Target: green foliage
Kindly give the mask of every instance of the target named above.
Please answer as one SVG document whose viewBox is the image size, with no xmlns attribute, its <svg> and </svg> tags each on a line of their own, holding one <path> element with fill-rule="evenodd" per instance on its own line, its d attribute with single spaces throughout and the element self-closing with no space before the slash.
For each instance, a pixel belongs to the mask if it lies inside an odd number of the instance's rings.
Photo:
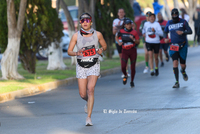
<svg viewBox="0 0 200 134">
<path fill-rule="evenodd" d="M 76 4 L 76 0 L 64 0 L 64 2 L 68 5 L 66 6 L 71 6 Z"/>
<path fill-rule="evenodd" d="M 96 4 L 95 20 L 96 24 L 96 29 L 102 33 L 105 39 L 108 46 L 107 54 L 107 57 L 111 58 L 112 56 L 113 51 L 112 44 L 113 40 L 114 42 L 114 36 L 112 32 L 112 24 L 114 19 L 119 17 L 118 16 L 117 13 L 119 8 L 123 8 L 125 10 L 126 16 L 127 17 L 133 20 L 134 20 L 133 11 L 133 10 L 129 2 L 129 0 L 118 0 L 120 1 L 114 0 L 104 0 L 104 5 L 101 5 L 101 3 L 99 0 Z"/>
<path fill-rule="evenodd" d="M 25 17 L 25 23 L 23 29 L 22 37 L 20 47 L 20 56 L 24 69 L 29 71 L 31 73 L 35 73 L 36 59 L 36 53 L 39 49 L 40 48 L 47 48 L 51 43 L 55 41 L 60 42 L 60 39 L 63 35 L 62 30 L 63 30 L 63 26 L 61 21 L 58 17 L 56 10 L 51 7 L 51 1 L 41 0 L 28 0 L 27 3 L 28 1 Z"/>
</svg>

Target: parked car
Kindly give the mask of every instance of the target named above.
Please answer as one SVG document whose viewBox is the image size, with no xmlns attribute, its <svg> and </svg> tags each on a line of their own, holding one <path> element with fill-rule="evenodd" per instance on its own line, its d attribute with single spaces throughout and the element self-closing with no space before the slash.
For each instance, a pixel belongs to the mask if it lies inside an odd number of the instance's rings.
<svg viewBox="0 0 200 134">
<path fill-rule="evenodd" d="M 75 28 L 77 31 L 78 23 L 78 7 L 76 6 L 68 6 L 68 9 L 71 15 L 74 22 Z M 66 30 L 68 30 L 68 27 L 67 20 L 64 13 L 63 9 L 60 9 L 59 12 L 59 17 L 61 20 L 63 24 L 63 28 Z"/>
<path fill-rule="evenodd" d="M 67 31 L 65 30 L 63 30 L 63 34 L 64 34 L 61 38 L 60 46 L 62 46 L 62 48 L 63 52 L 67 52 L 70 41 L 69 35 Z M 48 48 L 42 48 L 41 46 L 41 50 L 40 48 L 38 52 L 36 55 L 37 58 L 40 59 L 47 59 L 48 57 Z"/>
</svg>

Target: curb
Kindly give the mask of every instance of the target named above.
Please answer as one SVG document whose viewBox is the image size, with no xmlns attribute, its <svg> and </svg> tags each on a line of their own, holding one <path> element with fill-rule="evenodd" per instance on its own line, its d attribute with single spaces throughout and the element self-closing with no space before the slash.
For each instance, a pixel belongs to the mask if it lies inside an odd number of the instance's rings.
<svg viewBox="0 0 200 134">
<path fill-rule="evenodd" d="M 0 94 L 0 103 L 4 103 L 4 102 L 13 100 L 19 98 L 31 96 L 37 95 L 45 92 L 50 91 L 57 88 L 62 85 L 69 85 L 74 83 L 77 82 L 77 78 L 75 77 L 70 77 L 72 78 L 68 78 L 63 80 L 58 80 L 56 81 L 43 84 L 31 87 L 32 88 L 27 88 L 17 91 L 10 92 L 8 93 Z M 117 73 L 121 71 L 121 67 L 117 67 L 115 68 L 110 69 L 106 70 L 100 72 L 102 73 L 100 73 L 102 77 L 112 74 Z M 137 66 L 144 63 L 144 61 L 138 63 L 136 63 L 136 67 Z"/>
</svg>

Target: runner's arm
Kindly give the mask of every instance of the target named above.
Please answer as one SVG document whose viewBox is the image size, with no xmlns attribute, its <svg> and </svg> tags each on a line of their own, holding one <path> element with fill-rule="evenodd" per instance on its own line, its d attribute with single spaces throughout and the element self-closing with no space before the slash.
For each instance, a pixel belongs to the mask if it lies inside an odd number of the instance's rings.
<svg viewBox="0 0 200 134">
<path fill-rule="evenodd" d="M 169 37 L 167 36 L 169 32 L 168 25 L 169 25 L 169 21 L 168 21 L 164 30 L 163 35 L 164 39 L 165 38 Z"/>
<path fill-rule="evenodd" d="M 166 32 L 163 33 L 163 38 L 167 38 L 168 33 Z"/>
<path fill-rule="evenodd" d="M 188 24 L 187 20 L 186 22 L 185 20 L 185 25 L 186 29 L 187 30 L 183 31 L 183 35 L 184 34 L 188 35 L 186 34 L 192 34 L 192 30 Z"/>
<path fill-rule="evenodd" d="M 157 23 L 157 27 L 156 28 L 155 33 L 158 34 L 158 35 L 163 37 L 163 32 L 161 27 L 159 23 Z"/>
<path fill-rule="evenodd" d="M 100 54 L 107 49 L 107 45 L 102 34 L 101 33 L 97 31 L 97 34 L 99 42 L 101 46 L 101 47 L 98 52 Z"/>
<path fill-rule="evenodd" d="M 137 32 L 135 34 L 135 44 L 139 45 L 140 43 L 140 38 Z"/>
<path fill-rule="evenodd" d="M 73 50 L 77 42 L 77 37 L 78 33 L 75 33 L 72 37 L 70 43 L 69 44 L 68 51 L 68 55 L 71 56 L 77 56 L 77 52 L 73 52 Z"/>
</svg>

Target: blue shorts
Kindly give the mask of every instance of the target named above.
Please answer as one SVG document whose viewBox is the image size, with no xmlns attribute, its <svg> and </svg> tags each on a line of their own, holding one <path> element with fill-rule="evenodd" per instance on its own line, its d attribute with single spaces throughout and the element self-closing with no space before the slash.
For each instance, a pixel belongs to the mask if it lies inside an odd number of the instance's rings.
<svg viewBox="0 0 200 134">
<path fill-rule="evenodd" d="M 169 45 L 169 43 L 165 43 L 167 44 L 160 44 L 160 49 L 163 49 L 164 51 L 168 51 Z"/>
<path fill-rule="evenodd" d="M 182 60 L 186 60 L 187 56 L 188 48 L 188 43 L 187 43 L 180 49 L 178 50 L 180 51 L 176 51 L 170 50 L 169 51 L 170 58 L 171 56 L 173 60 L 175 60 L 181 58 Z"/>
</svg>

